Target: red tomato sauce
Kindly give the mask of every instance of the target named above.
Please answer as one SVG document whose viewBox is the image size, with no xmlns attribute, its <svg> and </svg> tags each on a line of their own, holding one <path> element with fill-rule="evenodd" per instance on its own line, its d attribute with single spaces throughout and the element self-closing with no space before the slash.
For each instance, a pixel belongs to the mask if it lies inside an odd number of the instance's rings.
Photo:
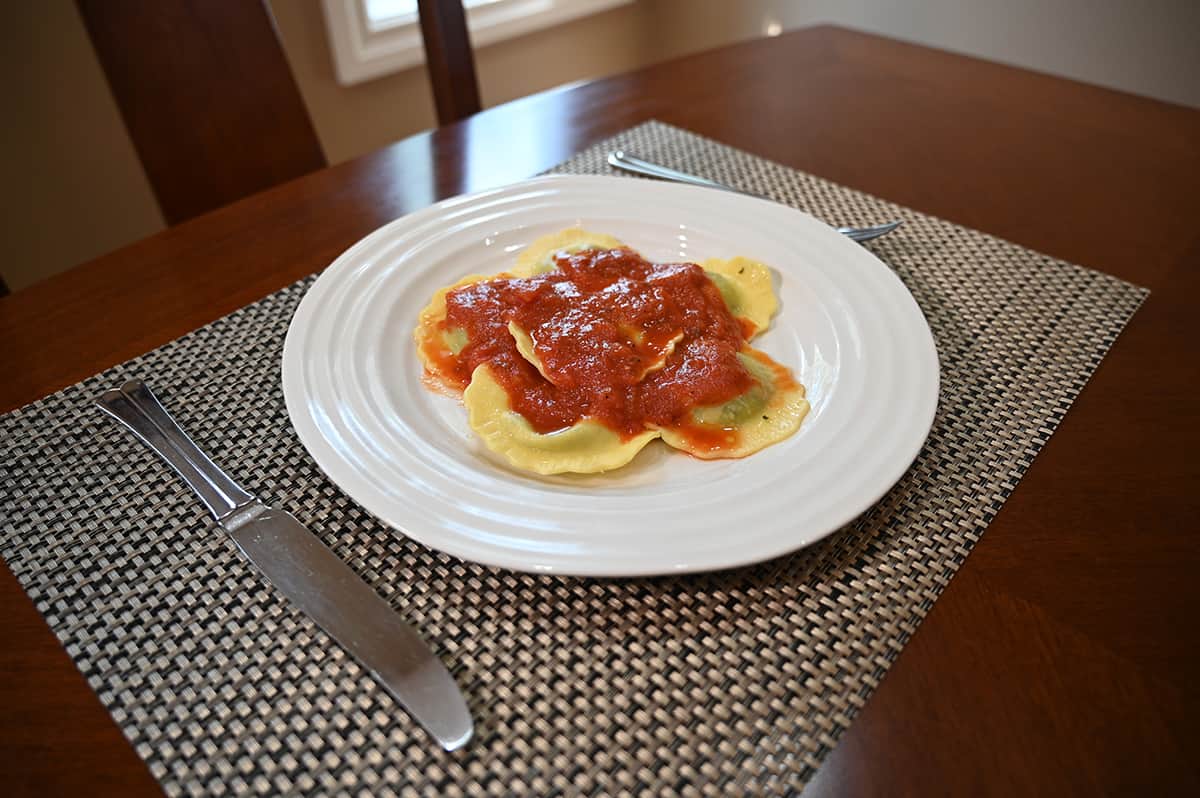
<svg viewBox="0 0 1200 798">
<path fill-rule="evenodd" d="M 468 343 L 456 356 L 444 348 L 438 335 L 427 334 L 422 344 L 436 377 L 462 391 L 477 366 L 485 362 L 509 396 L 511 405 L 541 434 L 563 429 L 586 417 L 597 419 L 628 439 L 649 427 L 692 428 L 689 412 L 694 407 L 723 404 L 753 387 L 753 378 L 736 357 L 753 328 L 732 316 L 715 285 L 695 263 L 654 264 L 629 249 L 593 250 L 556 257 L 557 269 L 529 278 L 497 278 L 452 289 L 446 296 L 446 316 L 436 331 L 466 331 Z M 510 321 L 530 335 L 546 376 L 521 355 L 508 328 Z M 696 431 L 712 449 L 731 444 L 731 431 Z M 787 371 L 759 353 L 751 353 L 789 380 Z"/>
</svg>

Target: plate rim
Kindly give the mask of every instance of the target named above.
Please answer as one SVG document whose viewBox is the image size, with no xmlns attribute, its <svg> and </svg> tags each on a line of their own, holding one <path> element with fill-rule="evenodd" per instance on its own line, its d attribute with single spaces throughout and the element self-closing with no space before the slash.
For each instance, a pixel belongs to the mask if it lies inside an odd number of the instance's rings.
<svg viewBox="0 0 1200 798">
<path fill-rule="evenodd" d="M 430 548 L 467 561 L 524 572 L 591 577 L 635 577 L 723 570 L 770 560 L 807 547 L 836 533 L 852 520 L 870 509 L 903 477 L 924 446 L 936 416 L 940 391 L 940 361 L 931 329 L 917 301 L 895 272 L 867 249 L 867 262 L 873 262 L 871 278 L 892 282 L 909 299 L 922 333 L 927 381 L 923 387 L 925 415 L 907 419 L 907 427 L 920 433 L 912 434 L 902 456 L 895 456 L 870 494 L 870 501 L 856 500 L 821 531 L 789 538 L 782 535 L 775 546 L 751 549 L 739 555 L 736 546 L 727 547 L 727 554 L 718 561 L 707 558 L 667 567 L 652 563 L 614 567 L 603 564 L 532 564 L 501 548 L 484 557 L 476 547 L 457 545 L 456 539 L 437 539 L 405 526 L 354 484 L 348 484 L 339 467 L 327 467 L 339 457 L 301 408 L 302 372 L 301 330 L 315 311 L 319 299 L 352 264 L 357 254 L 396 231 L 420 226 L 451 211 L 466 208 L 509 193 L 546 188 L 605 186 L 608 190 L 636 186 L 653 191 L 717 199 L 712 189 L 602 175 L 546 175 L 447 199 L 388 222 L 355 242 L 336 258 L 307 289 L 289 323 L 283 347 L 281 378 L 288 417 L 307 453 L 322 471 L 340 490 L 388 528 Z M 830 227 L 804 211 L 767 200 L 717 192 L 727 203 L 731 198 L 748 203 L 759 203 L 816 221 L 825 234 L 850 243 Z"/>
</svg>

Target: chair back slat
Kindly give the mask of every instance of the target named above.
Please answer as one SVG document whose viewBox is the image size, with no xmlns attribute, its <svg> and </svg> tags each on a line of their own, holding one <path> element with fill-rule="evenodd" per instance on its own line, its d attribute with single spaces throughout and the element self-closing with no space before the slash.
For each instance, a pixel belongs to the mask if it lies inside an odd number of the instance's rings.
<svg viewBox="0 0 1200 798">
<path fill-rule="evenodd" d="M 264 0 L 76 0 L 111 89 L 166 221 L 171 225 L 325 166 L 325 158 L 281 45 L 271 13 Z"/>
<path fill-rule="evenodd" d="M 458 121 L 481 110 L 475 64 L 463 7 L 461 0 L 417 0 L 427 64 L 440 126 Z"/>
</svg>

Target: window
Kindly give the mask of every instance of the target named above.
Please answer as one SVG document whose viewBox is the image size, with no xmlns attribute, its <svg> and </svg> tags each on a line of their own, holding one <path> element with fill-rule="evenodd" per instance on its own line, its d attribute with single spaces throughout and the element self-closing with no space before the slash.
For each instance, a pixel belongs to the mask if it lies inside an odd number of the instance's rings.
<svg viewBox="0 0 1200 798">
<path fill-rule="evenodd" d="M 365 18 L 369 28 L 374 32 L 415 22 L 418 18 L 418 5 L 417 0 L 362 0 L 365 14 Z M 468 9 L 498 0 L 464 0 L 464 7 Z"/>
<path fill-rule="evenodd" d="M 390 22 L 410 21 L 417 12 L 417 0 L 365 0 L 365 11 L 368 22 L 372 27 L 384 25 Z"/>
<path fill-rule="evenodd" d="M 335 73 L 340 84 L 350 85 L 415 66 L 424 60 L 423 45 L 417 14 L 417 0 L 323 0 L 323 7 L 333 55 Z M 632 0 L 464 0 L 473 47 L 479 48 L 498 41 L 528 33 L 632 2 Z"/>
</svg>

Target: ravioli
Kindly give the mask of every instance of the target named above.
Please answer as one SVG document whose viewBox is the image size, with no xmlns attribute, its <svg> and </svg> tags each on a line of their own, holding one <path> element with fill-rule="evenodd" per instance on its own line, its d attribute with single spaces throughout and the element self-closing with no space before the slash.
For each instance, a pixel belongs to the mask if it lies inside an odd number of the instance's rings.
<svg viewBox="0 0 1200 798">
<path fill-rule="evenodd" d="M 761 353 L 748 348 L 737 355 L 754 379 L 754 385 L 744 393 L 719 405 L 695 407 L 680 427 L 661 429 L 663 441 L 700 459 L 735 458 L 745 457 L 789 436 L 798 430 L 810 408 L 804 387 Z"/>
<path fill-rule="evenodd" d="M 555 269 L 555 256 L 592 249 L 597 250 L 609 250 L 625 248 L 625 244 L 612 236 L 605 234 L 590 233 L 579 228 L 570 228 L 565 230 L 540 237 L 523 250 L 518 256 L 515 268 L 510 273 L 520 277 L 534 276 Z"/>
<path fill-rule="evenodd" d="M 766 330 L 778 309 L 778 302 L 773 289 L 769 268 L 765 264 L 743 257 L 735 257 L 727 260 L 709 259 L 702 264 L 703 269 L 718 287 L 730 311 L 735 317 L 745 319 L 753 326 L 752 337 Z"/>
<path fill-rule="evenodd" d="M 599 421 L 584 419 L 567 428 L 549 433 L 537 433 L 523 416 L 511 409 L 509 395 L 492 375 L 487 364 L 480 364 L 475 370 L 463 397 L 470 425 L 489 449 L 504 456 L 513 466 L 545 475 L 564 473 L 598 473 L 618 468 L 630 462 L 646 444 L 660 436 L 658 430 L 647 430 L 625 440 L 617 433 Z"/>
<path fill-rule="evenodd" d="M 633 347 L 650 355 L 633 380 L 640 381 L 650 374 L 663 368 L 676 346 L 683 339 L 683 332 L 678 332 L 656 346 L 646 341 L 642 331 L 631 328 L 621 329 Z M 508 324 L 508 330 L 515 342 L 518 351 L 522 357 L 537 369 L 544 379 L 553 384 L 561 384 L 561 378 L 547 370 L 546 366 L 537 352 L 535 344 L 530 334 L 511 321 Z"/>
<path fill-rule="evenodd" d="M 460 327 L 446 327 L 444 323 L 447 315 L 446 298 L 450 291 L 460 287 L 491 279 L 483 275 L 470 275 L 449 286 L 439 289 L 425 308 L 420 312 L 414 334 L 417 351 L 427 377 L 432 377 L 434 384 L 440 387 L 462 390 L 465 386 L 447 378 L 440 366 L 441 362 L 459 355 L 469 342 L 469 337 L 466 331 Z"/>
<path fill-rule="evenodd" d="M 536 368 L 543 378 L 552 383 L 556 382 L 552 375 L 548 374 L 536 351 L 534 343 L 529 333 L 517 326 L 515 322 L 509 321 L 507 327 L 515 342 L 518 351 L 522 357 Z"/>
<path fill-rule="evenodd" d="M 702 264 L 654 264 L 611 236 L 574 228 L 538 238 L 519 255 L 512 270 L 490 277 L 473 275 L 437 292 L 421 314 L 414 335 L 430 383 L 462 392 L 470 426 L 487 446 L 518 468 L 540 474 L 603 472 L 628 464 L 649 442 L 658 439 L 700 459 L 745 457 L 796 432 L 809 408 L 804 389 L 781 364 L 748 346 L 747 341 L 767 329 L 778 307 L 768 266 L 748 258 L 712 259 Z"/>
</svg>

